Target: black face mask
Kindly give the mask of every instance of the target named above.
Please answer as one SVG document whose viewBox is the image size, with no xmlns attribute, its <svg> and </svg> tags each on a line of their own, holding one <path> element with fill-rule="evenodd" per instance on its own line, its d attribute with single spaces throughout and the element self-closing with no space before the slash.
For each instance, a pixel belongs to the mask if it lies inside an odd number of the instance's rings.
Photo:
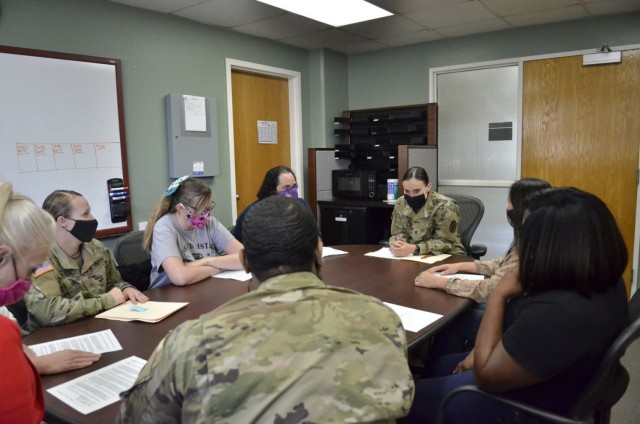
<svg viewBox="0 0 640 424">
<path fill-rule="evenodd" d="M 426 200 L 425 194 L 418 194 L 420 195 L 412 196 L 404 195 L 404 199 L 414 212 L 415 213 L 417 213 L 426 203 L 427 198 Z"/>
<path fill-rule="evenodd" d="M 69 232 L 76 238 L 82 242 L 90 242 L 94 238 L 98 225 L 98 221 L 94 219 L 92 220 L 77 220 L 70 218 L 66 218 L 75 221 L 75 226 L 70 230 L 66 230 Z"/>
<path fill-rule="evenodd" d="M 511 227 L 514 227 L 514 210 L 512 209 L 510 210 L 506 210 L 506 214 L 508 222 Z"/>
</svg>

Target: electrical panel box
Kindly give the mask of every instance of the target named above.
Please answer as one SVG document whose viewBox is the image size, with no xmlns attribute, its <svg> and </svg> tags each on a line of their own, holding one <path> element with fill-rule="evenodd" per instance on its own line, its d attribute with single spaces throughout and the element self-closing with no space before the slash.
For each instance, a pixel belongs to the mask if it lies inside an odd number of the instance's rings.
<svg viewBox="0 0 640 424">
<path fill-rule="evenodd" d="M 219 175 L 219 155 L 217 127 L 217 106 L 214 98 L 176 94 L 172 93 L 165 96 L 169 165 L 169 174 L 171 178 L 178 178 L 185 175 L 197 177 L 210 177 Z"/>
</svg>

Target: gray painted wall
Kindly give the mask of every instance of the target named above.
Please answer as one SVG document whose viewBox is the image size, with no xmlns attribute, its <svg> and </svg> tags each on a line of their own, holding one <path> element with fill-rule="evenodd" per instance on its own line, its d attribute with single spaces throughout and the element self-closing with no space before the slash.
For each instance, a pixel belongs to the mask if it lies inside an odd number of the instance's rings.
<svg viewBox="0 0 640 424">
<path fill-rule="evenodd" d="M 231 224 L 231 206 L 225 59 L 232 58 L 297 71 L 302 75 L 302 116 L 304 148 L 333 146 L 332 119 L 343 110 L 423 103 L 428 101 L 428 71 L 434 67 L 599 47 L 604 41 L 612 46 L 640 43 L 640 12 L 458 38 L 350 56 L 328 51 L 313 52 L 207 26 L 180 18 L 98 0 L 0 0 L 0 44 L 19 47 L 115 58 L 122 60 L 124 104 L 130 184 L 133 198 L 133 224 L 146 220 L 170 180 L 168 174 L 165 117 L 163 97 L 171 91 L 217 98 L 220 148 L 221 176 L 205 180 L 212 187 L 217 204 L 215 214 L 226 226 Z"/>
<path fill-rule="evenodd" d="M 424 103 L 429 100 L 429 69 L 439 67 L 529 56 L 599 48 L 605 41 L 610 46 L 640 44 L 640 12 L 605 16 L 523 28 L 455 38 L 349 56 L 349 109 L 358 109 Z"/>
<path fill-rule="evenodd" d="M 212 187 L 217 205 L 215 214 L 225 226 L 231 224 L 231 207 L 225 59 L 230 58 L 298 71 L 302 74 L 302 114 L 304 148 L 311 147 L 309 107 L 309 53 L 305 50 L 215 28 L 175 17 L 104 1 L 89 0 L 0 0 L 0 44 L 19 47 L 114 58 L 122 60 L 123 91 L 129 176 L 132 196 L 134 226 L 146 220 L 169 182 L 164 99 L 167 93 L 183 93 L 217 98 L 221 173 L 219 177 L 204 179 Z"/>
</svg>

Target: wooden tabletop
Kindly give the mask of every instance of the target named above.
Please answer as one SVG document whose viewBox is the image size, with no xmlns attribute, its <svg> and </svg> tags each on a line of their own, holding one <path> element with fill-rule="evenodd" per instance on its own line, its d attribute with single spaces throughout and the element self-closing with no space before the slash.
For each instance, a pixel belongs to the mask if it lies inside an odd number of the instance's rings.
<svg viewBox="0 0 640 424">
<path fill-rule="evenodd" d="M 50 423 L 92 423 L 113 422 L 118 410 L 118 402 L 88 415 L 81 414 L 49 394 L 47 389 L 134 355 L 146 360 L 150 356 L 158 342 L 171 330 L 186 320 L 195 318 L 248 291 L 248 282 L 215 278 L 210 278 L 200 283 L 185 287 L 167 286 L 145 292 L 153 301 L 189 302 L 188 306 L 180 310 L 158 323 L 126 322 L 89 318 L 65 325 L 43 328 L 23 340 L 25 344 L 30 345 L 110 329 L 123 347 L 121 351 L 105 353 L 99 361 L 90 367 L 61 374 L 41 377 L 45 392 L 46 421 Z M 327 284 L 349 288 L 378 298 L 383 301 L 426 311 L 442 314 L 442 318 L 417 333 L 407 332 L 407 340 L 410 347 L 440 331 L 453 318 L 471 304 L 469 300 L 449 295 L 441 291 L 415 287 L 414 282 L 416 274 L 432 266 L 417 262 L 386 259 L 364 256 L 365 253 L 377 250 L 381 246 L 369 245 L 334 246 L 350 254 L 326 257 L 321 272 L 323 281 Z M 471 260 L 464 257 L 452 257 L 442 262 L 456 262 Z"/>
</svg>

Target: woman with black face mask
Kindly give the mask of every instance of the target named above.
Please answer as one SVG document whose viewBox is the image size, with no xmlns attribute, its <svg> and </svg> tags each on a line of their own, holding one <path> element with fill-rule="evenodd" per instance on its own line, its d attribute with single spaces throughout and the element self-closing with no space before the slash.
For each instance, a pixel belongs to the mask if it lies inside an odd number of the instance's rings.
<svg viewBox="0 0 640 424">
<path fill-rule="evenodd" d="M 448 329 L 437 337 L 430 355 L 435 357 L 452 352 L 460 352 L 471 349 L 474 345 L 476 336 L 484 311 L 484 305 L 488 300 L 491 293 L 505 274 L 518 266 L 518 258 L 515 248 L 515 243 L 521 228 L 525 209 L 525 197 L 551 187 L 549 183 L 543 180 L 534 178 L 525 178 L 512 183 L 507 201 L 506 217 L 509 224 L 513 227 L 514 237 L 511 245 L 505 256 L 491 260 L 467 262 L 452 264 L 437 265 L 419 274 L 414 281 L 417 286 L 439 289 L 443 290 L 450 294 L 471 299 L 482 305 L 469 309 L 456 319 Z M 483 280 L 473 280 L 457 278 L 451 278 L 451 274 L 474 273 L 481 274 L 487 277 Z"/>
<path fill-rule="evenodd" d="M 34 274 L 33 287 L 25 297 L 29 315 L 24 330 L 29 333 L 42 326 L 49 326 L 71 322 L 84 317 L 94 315 L 130 300 L 134 303 L 145 302 L 149 299 L 133 286 L 122 280 L 109 250 L 104 244 L 94 238 L 98 223 L 91 213 L 91 209 L 86 199 L 78 192 L 67 190 L 57 190 L 50 194 L 43 203 L 43 209 L 50 213 L 56 222 L 55 244 L 52 246 L 46 261 Z"/>
<path fill-rule="evenodd" d="M 416 285 L 429 288 L 436 288 L 444 290 L 451 294 L 462 297 L 466 297 L 481 303 L 486 302 L 492 290 L 509 268 L 516 266 L 518 262 L 514 247 L 517 236 L 522 225 L 524 210 L 524 200 L 528 195 L 551 187 L 549 183 L 543 180 L 534 178 L 524 178 L 513 183 L 510 189 L 506 212 L 507 222 L 513 227 L 514 235 L 513 241 L 505 257 L 484 261 L 465 262 L 453 264 L 437 265 L 419 274 L 415 281 Z M 447 275 L 467 272 L 476 273 L 489 277 L 484 280 L 464 280 L 457 278 L 449 278 Z"/>
<path fill-rule="evenodd" d="M 422 167 L 412 167 L 404 174 L 402 182 L 404 195 L 397 200 L 394 208 L 391 227 L 390 249 L 393 255 L 399 257 L 413 255 L 436 255 L 446 253 L 462 255 L 467 255 L 458 233 L 458 226 L 460 219 L 459 209 L 455 201 L 438 193 L 431 191 L 431 186 L 427 172 Z"/>
</svg>

